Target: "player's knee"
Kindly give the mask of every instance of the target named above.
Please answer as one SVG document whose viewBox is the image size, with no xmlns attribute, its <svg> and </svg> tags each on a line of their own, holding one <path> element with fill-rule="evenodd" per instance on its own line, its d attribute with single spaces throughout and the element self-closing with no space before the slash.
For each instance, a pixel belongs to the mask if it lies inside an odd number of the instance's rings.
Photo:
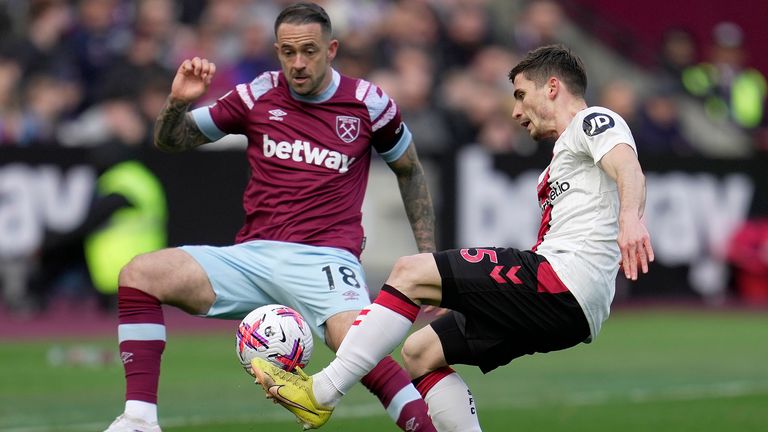
<svg viewBox="0 0 768 432">
<path fill-rule="evenodd" d="M 391 286 L 392 286 L 413 300 L 415 295 L 414 288 L 419 284 L 418 277 L 419 273 L 418 271 L 419 255 L 412 255 L 398 258 L 394 265 L 387 282 Z"/>
<path fill-rule="evenodd" d="M 130 260 L 127 264 L 122 267 L 118 277 L 118 282 L 119 286 L 129 286 L 144 290 L 147 286 L 146 280 L 149 267 L 152 261 L 150 257 L 146 254 L 136 256 Z"/>
<path fill-rule="evenodd" d="M 409 336 L 403 344 L 401 351 L 403 362 L 412 379 L 420 377 L 443 366 L 447 366 L 439 336 L 431 325 L 427 325 L 416 331 Z"/>
<path fill-rule="evenodd" d="M 420 353 L 417 348 L 417 344 L 408 339 L 407 338 L 401 350 L 401 354 L 404 368 L 407 370 L 412 379 L 419 376 L 418 372 L 419 368 Z"/>
</svg>

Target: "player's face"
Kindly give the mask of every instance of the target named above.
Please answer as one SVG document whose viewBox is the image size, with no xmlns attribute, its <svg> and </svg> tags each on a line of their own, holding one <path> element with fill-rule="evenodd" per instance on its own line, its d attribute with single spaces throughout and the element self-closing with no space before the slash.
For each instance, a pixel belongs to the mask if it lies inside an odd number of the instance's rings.
<svg viewBox="0 0 768 432">
<path fill-rule="evenodd" d="M 282 69 L 291 89 L 302 96 L 308 96 L 317 95 L 327 88 L 331 81 L 330 64 L 336 54 L 338 42 L 323 34 L 321 25 L 317 23 L 303 24 L 290 24 L 284 23 L 278 27 L 275 46 Z"/>
<path fill-rule="evenodd" d="M 550 89 L 548 85 L 536 86 L 535 82 L 525 78 L 521 72 L 515 78 L 513 83 L 515 88 L 514 94 L 515 100 L 513 112 L 513 118 L 519 122 L 529 133 L 532 138 L 537 141 L 554 136 L 557 137 L 557 131 L 555 125 L 554 107 L 552 100 Z"/>
</svg>

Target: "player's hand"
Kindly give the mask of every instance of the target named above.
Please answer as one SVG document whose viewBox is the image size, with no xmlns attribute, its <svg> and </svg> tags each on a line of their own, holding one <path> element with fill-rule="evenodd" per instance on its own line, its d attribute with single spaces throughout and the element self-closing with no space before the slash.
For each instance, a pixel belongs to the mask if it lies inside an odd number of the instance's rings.
<svg viewBox="0 0 768 432">
<path fill-rule="evenodd" d="M 621 253 L 621 260 L 620 267 L 623 271 L 628 279 L 637 280 L 638 276 L 638 269 L 644 273 L 648 273 L 648 264 L 654 260 L 654 253 L 650 241 L 650 237 L 646 227 L 639 218 L 629 218 L 621 221 L 618 239 L 618 243 Z"/>
<path fill-rule="evenodd" d="M 211 82 L 216 71 L 216 65 L 204 58 L 195 57 L 191 59 L 184 60 L 178 69 L 172 84 L 171 94 L 171 98 L 186 103 L 191 103 L 204 94 Z"/>
</svg>

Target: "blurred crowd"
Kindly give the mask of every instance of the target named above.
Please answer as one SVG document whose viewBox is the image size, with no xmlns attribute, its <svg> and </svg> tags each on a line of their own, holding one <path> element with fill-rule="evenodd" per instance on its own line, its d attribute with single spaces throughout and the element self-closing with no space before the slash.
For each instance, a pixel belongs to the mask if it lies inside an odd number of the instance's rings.
<svg viewBox="0 0 768 432">
<path fill-rule="evenodd" d="M 174 72 L 182 60 L 193 56 L 206 57 L 217 64 L 217 74 L 208 93 L 212 99 L 265 70 L 278 69 L 273 48 L 273 21 L 281 8 L 292 1 L 266 0 L 9 0 L 0 5 L 0 146 L 93 146 L 118 142 L 133 147 L 150 146 L 152 125 L 167 96 Z M 497 153 L 532 154 L 537 148 L 510 119 L 512 88 L 505 77 L 522 53 L 545 43 L 569 42 L 564 32 L 571 24 L 560 2 L 552 0 L 515 1 L 497 0 L 319 0 L 330 14 L 341 50 L 334 66 L 341 72 L 375 81 L 397 101 L 422 153 L 437 155 L 457 145 L 478 143 Z M 699 47 L 685 29 L 670 29 L 658 50 L 658 63 L 652 70 L 654 86 L 640 89 L 633 80 L 619 78 L 593 85 L 587 101 L 614 109 L 630 123 L 642 153 L 684 155 L 702 153 L 680 122 L 680 96 L 697 101 L 713 122 L 726 122 L 751 136 L 755 150 L 765 147 L 765 77 L 747 66 L 740 28 L 725 22 L 713 30 L 712 47 Z"/>
</svg>

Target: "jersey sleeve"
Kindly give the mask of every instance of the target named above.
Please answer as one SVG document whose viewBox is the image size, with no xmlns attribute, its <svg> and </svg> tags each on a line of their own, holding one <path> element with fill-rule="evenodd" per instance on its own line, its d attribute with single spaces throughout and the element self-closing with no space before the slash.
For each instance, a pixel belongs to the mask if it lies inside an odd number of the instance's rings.
<svg viewBox="0 0 768 432">
<path fill-rule="evenodd" d="M 245 119 L 249 110 L 254 106 L 253 99 L 246 84 L 239 84 L 235 88 L 221 97 L 213 104 L 208 106 L 195 109 L 191 112 L 194 119 L 203 134 L 213 141 L 217 140 L 229 134 L 242 134 L 244 131 Z"/>
<path fill-rule="evenodd" d="M 583 147 L 578 149 L 591 156 L 595 164 L 599 163 L 603 156 L 617 145 L 624 143 L 629 145 L 637 153 L 635 141 L 627 124 L 623 118 L 614 112 L 604 108 L 597 107 L 590 110 L 585 114 L 581 123 L 581 130 L 579 134 L 578 146 Z"/>
<path fill-rule="evenodd" d="M 386 162 L 392 162 L 400 158 L 406 151 L 412 139 L 411 132 L 402 120 L 400 111 L 394 100 L 387 95 L 380 87 L 363 80 L 359 80 L 357 90 L 357 97 L 364 102 L 368 111 L 372 127 L 372 137 L 371 144 Z"/>
</svg>

